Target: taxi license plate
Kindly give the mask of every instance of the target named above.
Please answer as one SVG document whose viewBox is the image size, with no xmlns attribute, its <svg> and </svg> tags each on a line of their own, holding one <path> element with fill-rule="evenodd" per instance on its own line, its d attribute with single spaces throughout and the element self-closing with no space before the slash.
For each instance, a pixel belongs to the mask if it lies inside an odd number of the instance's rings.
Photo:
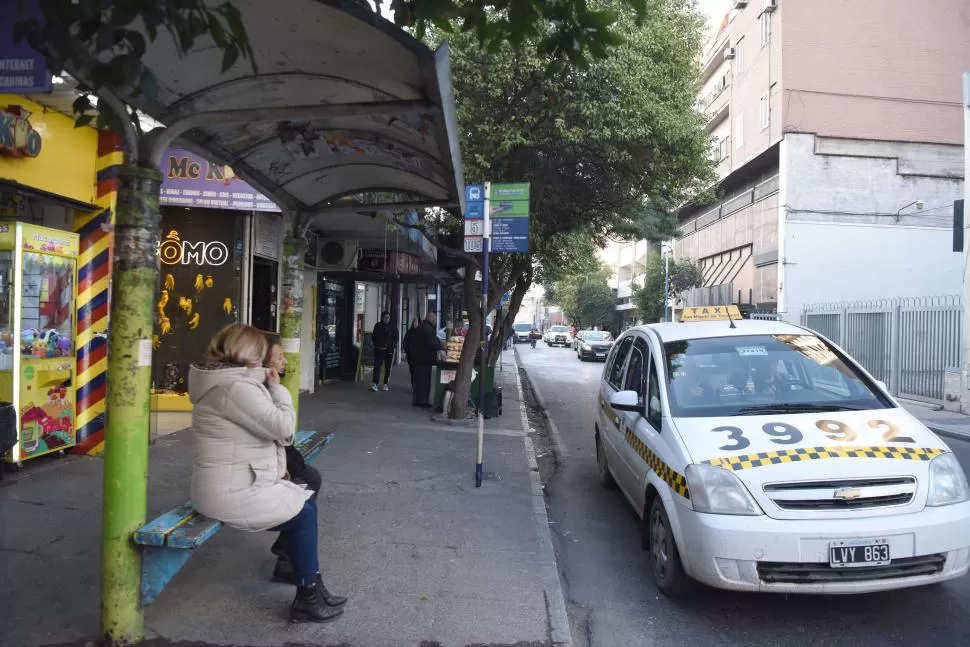
<svg viewBox="0 0 970 647">
<path fill-rule="evenodd" d="M 887 539 L 860 539 L 856 540 L 844 540 L 831 542 L 829 546 L 830 556 L 830 567 L 837 568 L 870 567 L 887 565 L 891 563 L 890 551 Z"/>
</svg>

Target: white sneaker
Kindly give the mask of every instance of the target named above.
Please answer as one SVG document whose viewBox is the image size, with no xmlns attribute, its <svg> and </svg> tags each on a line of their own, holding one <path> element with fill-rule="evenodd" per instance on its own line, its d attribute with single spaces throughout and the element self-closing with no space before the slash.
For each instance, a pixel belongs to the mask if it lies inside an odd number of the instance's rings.
<svg viewBox="0 0 970 647">
<path fill-rule="evenodd" d="M 386 392 L 387 391 L 389 391 L 389 386 L 386 384 L 385 383 L 382 387 L 382 390 Z"/>
<path fill-rule="evenodd" d="M 377 384 L 373 384 L 370 390 L 373 392 L 378 392 L 379 388 Z"/>
</svg>

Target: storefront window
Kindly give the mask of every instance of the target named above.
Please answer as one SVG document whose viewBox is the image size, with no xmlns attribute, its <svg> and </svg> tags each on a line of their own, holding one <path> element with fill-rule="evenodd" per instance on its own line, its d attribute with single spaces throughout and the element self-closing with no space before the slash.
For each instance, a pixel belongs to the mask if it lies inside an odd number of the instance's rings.
<svg viewBox="0 0 970 647">
<path fill-rule="evenodd" d="M 71 356 L 73 349 L 74 330 L 73 321 L 74 260 L 50 255 L 24 252 L 23 291 L 21 311 L 21 353 L 23 357 L 44 358 Z"/>
<path fill-rule="evenodd" d="M 345 285 L 326 279 L 321 276 L 318 285 L 317 341 L 318 346 L 317 369 L 317 382 L 329 379 L 339 379 L 341 375 L 341 347 L 345 337 L 345 315 L 347 307 Z"/>
<path fill-rule="evenodd" d="M 155 327 L 152 341 L 154 350 L 153 387 L 158 394 L 185 394 L 189 365 L 202 359 L 210 339 L 225 325 L 238 322 L 241 285 L 242 243 L 242 220 L 237 213 L 215 210 L 162 207 L 162 239 L 159 249 L 161 282 L 155 305 Z"/>
</svg>

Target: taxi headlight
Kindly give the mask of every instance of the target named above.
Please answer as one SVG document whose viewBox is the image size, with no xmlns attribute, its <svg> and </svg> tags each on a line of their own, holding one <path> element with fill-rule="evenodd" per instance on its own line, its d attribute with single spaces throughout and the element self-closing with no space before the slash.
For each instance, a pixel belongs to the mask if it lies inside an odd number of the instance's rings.
<svg viewBox="0 0 970 647">
<path fill-rule="evenodd" d="M 692 505 L 695 511 L 714 514 L 755 516 L 764 514 L 744 485 L 733 473 L 722 468 L 699 464 L 691 464 L 686 469 L 686 477 Z"/>
<path fill-rule="evenodd" d="M 941 455 L 932 460 L 929 466 L 929 490 L 927 502 L 928 506 L 941 506 L 964 502 L 970 498 L 970 487 L 959 463 L 954 454 L 948 452 Z"/>
</svg>

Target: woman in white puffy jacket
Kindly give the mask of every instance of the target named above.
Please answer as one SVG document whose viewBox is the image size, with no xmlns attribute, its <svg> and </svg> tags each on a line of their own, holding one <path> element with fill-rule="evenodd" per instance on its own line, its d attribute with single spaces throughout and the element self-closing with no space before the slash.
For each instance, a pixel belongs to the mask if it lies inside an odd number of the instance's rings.
<svg viewBox="0 0 970 647">
<path fill-rule="evenodd" d="M 286 471 L 285 446 L 293 444 L 296 416 L 288 389 L 281 387 L 278 372 L 261 366 L 269 344 L 262 332 L 250 326 L 234 324 L 220 330 L 209 344 L 205 361 L 191 366 L 189 376 L 189 393 L 193 406 L 192 427 L 196 450 L 191 489 L 192 502 L 196 510 L 231 527 L 252 531 L 272 530 L 283 533 L 294 571 L 297 593 L 290 610 L 291 622 L 330 622 L 341 615 L 347 598 L 330 594 L 322 582 L 318 562 L 317 507 L 311 491 L 291 481 Z"/>
</svg>

